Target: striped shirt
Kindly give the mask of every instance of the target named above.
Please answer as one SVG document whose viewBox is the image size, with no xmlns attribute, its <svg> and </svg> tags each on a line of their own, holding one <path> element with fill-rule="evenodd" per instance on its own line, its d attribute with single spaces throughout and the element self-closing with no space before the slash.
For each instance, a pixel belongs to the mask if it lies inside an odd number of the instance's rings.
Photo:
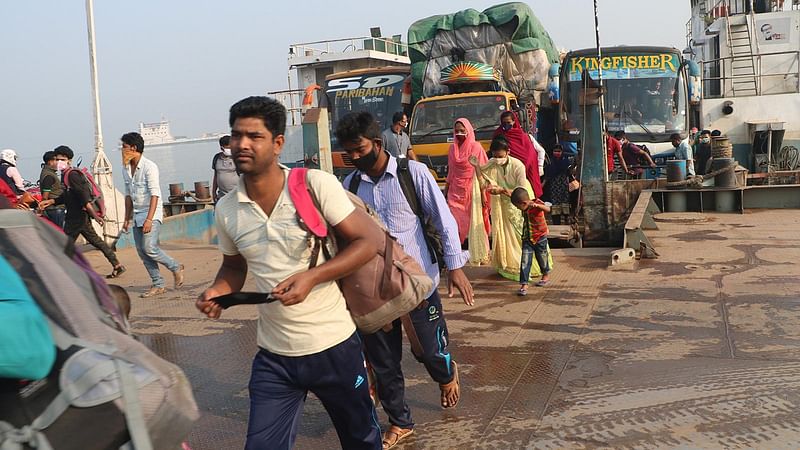
<svg viewBox="0 0 800 450">
<path fill-rule="evenodd" d="M 544 211 L 538 208 L 530 207 L 522 213 L 524 218 L 522 241 L 528 240 L 535 245 L 541 238 L 546 237 L 549 232 L 546 221 Z M 540 204 L 544 203 L 537 198 L 533 203 Z"/>
<path fill-rule="evenodd" d="M 434 288 L 426 295 L 429 296 L 434 292 L 440 281 L 438 264 L 432 261 L 425 239 L 423 226 L 411 208 L 403 192 L 397 177 L 397 159 L 390 156 L 386 170 L 376 182 L 367 174 L 356 171 L 347 176 L 343 182 L 346 189 L 350 187 L 350 180 L 355 176 L 361 176 L 357 194 L 364 202 L 374 209 L 391 234 L 403 247 L 406 253 L 415 259 L 423 267 L 434 283 Z M 442 238 L 445 265 L 450 271 L 463 267 L 469 259 L 469 252 L 461 250 L 457 225 L 442 193 L 426 166 L 416 161 L 409 161 L 408 168 L 413 180 L 423 215 L 430 218 Z"/>
</svg>

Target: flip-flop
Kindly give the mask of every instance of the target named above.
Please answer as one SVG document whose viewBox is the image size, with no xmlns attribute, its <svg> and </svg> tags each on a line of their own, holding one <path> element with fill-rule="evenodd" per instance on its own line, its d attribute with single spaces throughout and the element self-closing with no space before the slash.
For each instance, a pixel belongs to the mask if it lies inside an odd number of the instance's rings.
<svg viewBox="0 0 800 450">
<path fill-rule="evenodd" d="M 413 433 L 413 428 L 401 428 L 397 426 L 393 425 L 384 433 L 382 444 L 382 448 L 385 450 L 395 447 L 401 440 L 407 437 Z"/>
<path fill-rule="evenodd" d="M 543 287 L 549 284 L 549 280 L 541 280 L 536 283 L 535 282 L 535 286 L 539 287 Z"/>
<path fill-rule="evenodd" d="M 440 384 L 441 396 L 441 406 L 446 409 L 455 407 L 458 403 L 460 399 L 460 386 L 458 370 L 456 362 L 453 360 L 453 369 L 454 375 L 451 382 L 444 384 Z M 451 404 L 449 398 L 454 397 L 455 399 Z"/>
<path fill-rule="evenodd" d="M 525 288 L 520 288 L 517 293 L 518 296 L 526 296 L 527 294 L 527 289 Z"/>
</svg>

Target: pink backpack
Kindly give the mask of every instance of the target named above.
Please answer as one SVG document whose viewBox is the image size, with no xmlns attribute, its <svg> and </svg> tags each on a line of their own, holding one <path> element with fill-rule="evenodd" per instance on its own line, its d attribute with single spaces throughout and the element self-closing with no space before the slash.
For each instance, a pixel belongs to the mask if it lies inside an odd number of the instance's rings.
<svg viewBox="0 0 800 450">
<path fill-rule="evenodd" d="M 102 192 L 96 183 L 91 173 L 87 167 L 77 169 L 70 166 L 63 174 L 63 182 L 66 189 L 69 190 L 70 186 L 69 175 L 75 170 L 84 175 L 91 187 L 91 201 L 94 205 L 96 211 L 100 217 L 105 217 L 106 210 Z"/>
<path fill-rule="evenodd" d="M 406 315 L 424 301 L 428 292 L 433 288 L 433 283 L 417 261 L 405 253 L 400 244 L 391 236 L 375 214 L 360 198 L 348 192 L 348 196 L 353 204 L 373 218 L 375 225 L 381 228 L 383 232 L 382 250 L 363 266 L 351 274 L 340 279 L 339 284 L 354 322 L 360 331 L 367 334 L 373 333 L 389 325 L 396 319 Z M 320 213 L 316 195 L 310 190 L 307 180 L 309 170 L 302 168 L 295 168 L 290 171 L 288 178 L 288 189 L 302 227 L 314 238 L 315 243 L 310 260 L 309 268 L 316 266 L 320 249 L 328 260 L 333 256 L 327 245 L 332 244 L 334 248 L 342 248 L 349 243 L 333 239 L 333 232 Z"/>
</svg>

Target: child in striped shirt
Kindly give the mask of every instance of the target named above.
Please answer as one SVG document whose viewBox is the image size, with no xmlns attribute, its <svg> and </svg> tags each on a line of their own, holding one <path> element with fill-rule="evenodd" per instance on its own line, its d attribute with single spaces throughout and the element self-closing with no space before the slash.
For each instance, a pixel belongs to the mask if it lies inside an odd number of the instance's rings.
<svg viewBox="0 0 800 450">
<path fill-rule="evenodd" d="M 517 295 L 526 296 L 533 256 L 535 257 L 542 272 L 542 278 L 535 285 L 541 287 L 546 286 L 549 282 L 549 275 L 550 271 L 547 235 L 549 231 L 545 219 L 544 213 L 550 211 L 550 207 L 537 198 L 531 200 L 526 188 L 518 187 L 512 192 L 511 201 L 523 214 L 522 253 L 520 267 L 520 287 Z"/>
</svg>

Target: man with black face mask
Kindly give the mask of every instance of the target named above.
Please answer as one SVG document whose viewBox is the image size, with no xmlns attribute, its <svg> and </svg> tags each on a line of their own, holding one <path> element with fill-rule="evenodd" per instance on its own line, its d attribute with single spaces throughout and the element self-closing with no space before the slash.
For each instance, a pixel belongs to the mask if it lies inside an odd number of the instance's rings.
<svg viewBox="0 0 800 450">
<path fill-rule="evenodd" d="M 416 259 L 438 287 L 440 274 L 439 266 L 426 240 L 423 223 L 413 209 L 401 185 L 400 177 L 411 177 L 416 202 L 423 217 L 433 223 L 442 240 L 444 262 L 448 271 L 448 296 L 453 297 L 455 287 L 467 305 L 473 305 L 473 288 L 461 268 L 469 260 L 469 253 L 461 250 L 456 222 L 437 184 L 425 165 L 415 161 L 399 160 L 383 150 L 379 127 L 372 115 L 366 112 L 349 114 L 341 119 L 336 128 L 336 136 L 358 170 L 347 176 L 342 184 L 373 209 L 407 253 Z M 409 408 L 404 399 L 404 381 L 401 367 L 402 341 L 401 323 L 397 319 L 390 330 L 362 336 L 368 359 L 371 363 L 377 379 L 378 396 L 391 424 L 383 438 L 383 449 L 390 448 L 412 433 L 414 425 Z M 415 355 L 440 387 L 440 403 L 443 408 L 453 408 L 461 397 L 457 366 L 448 350 L 449 338 L 439 294 L 434 286 L 422 307 L 410 313 L 413 328 L 420 342 L 422 354 Z"/>
</svg>

